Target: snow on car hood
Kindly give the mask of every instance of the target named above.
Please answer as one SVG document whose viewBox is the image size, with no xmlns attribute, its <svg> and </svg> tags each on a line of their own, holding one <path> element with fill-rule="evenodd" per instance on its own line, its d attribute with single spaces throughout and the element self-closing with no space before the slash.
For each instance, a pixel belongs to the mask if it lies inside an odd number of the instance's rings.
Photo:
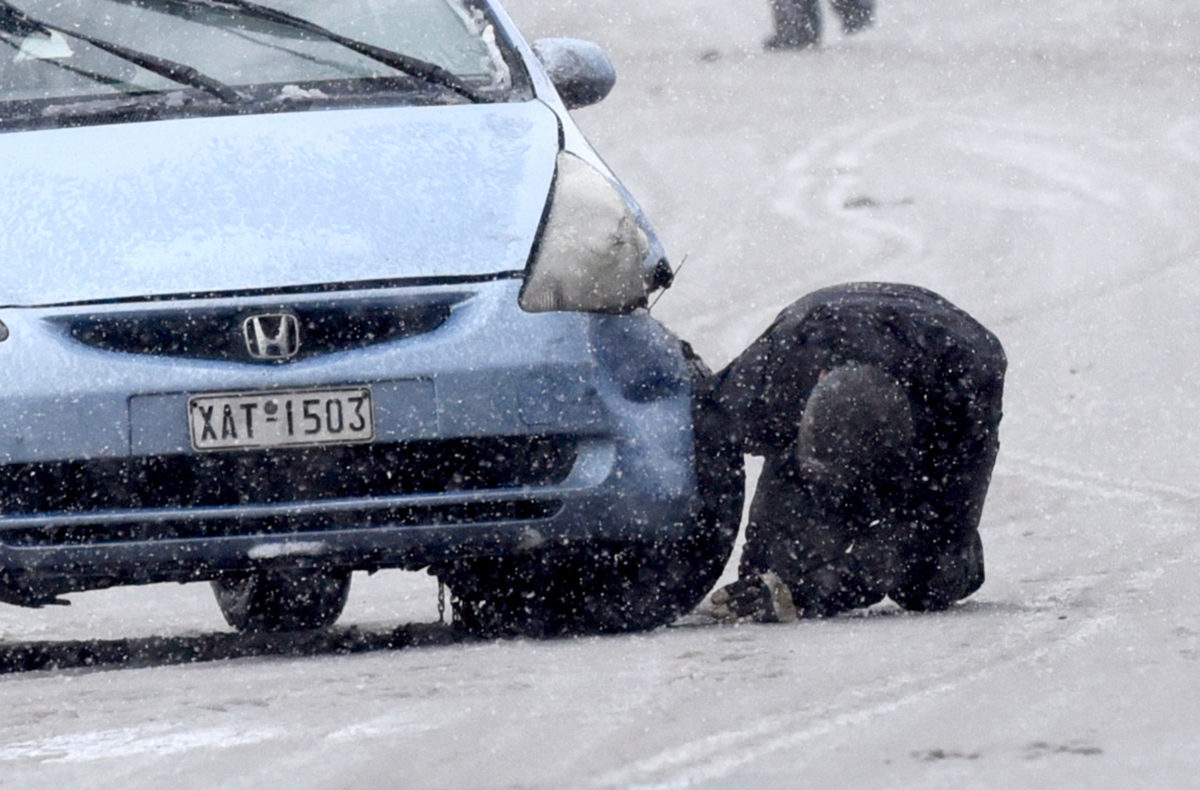
<svg viewBox="0 0 1200 790">
<path fill-rule="evenodd" d="M 516 104 L 338 110 L 150 122 L 0 134 L 0 305 L 39 305 L 155 294 L 201 293 L 381 279 L 479 275 L 524 269 L 552 179 L 558 138 L 557 117 L 540 101 Z"/>
</svg>

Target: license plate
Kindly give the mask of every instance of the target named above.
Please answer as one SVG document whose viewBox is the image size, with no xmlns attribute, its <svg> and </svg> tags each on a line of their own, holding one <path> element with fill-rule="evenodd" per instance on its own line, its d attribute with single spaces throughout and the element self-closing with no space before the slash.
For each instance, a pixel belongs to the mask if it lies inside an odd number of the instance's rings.
<svg viewBox="0 0 1200 790">
<path fill-rule="evenodd" d="M 373 407 L 370 388 L 365 387 L 356 388 L 234 393 L 194 396 L 189 399 L 188 408 L 192 448 L 199 451 L 370 442 L 374 437 Z"/>
</svg>

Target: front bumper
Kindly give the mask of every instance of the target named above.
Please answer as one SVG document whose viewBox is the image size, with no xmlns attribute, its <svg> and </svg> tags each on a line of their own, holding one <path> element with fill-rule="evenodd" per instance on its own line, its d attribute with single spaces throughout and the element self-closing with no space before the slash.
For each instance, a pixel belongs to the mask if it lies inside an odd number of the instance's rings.
<svg viewBox="0 0 1200 790">
<path fill-rule="evenodd" d="M 622 541 L 677 536 L 689 529 L 698 504 L 693 454 L 691 373 L 678 341 L 645 313 L 626 316 L 523 312 L 517 307 L 518 277 L 440 285 L 0 311 L 12 337 L 0 345 L 0 362 L 9 382 L 0 401 L 0 587 L 30 600 L 69 591 L 121 584 L 196 580 L 270 564 L 316 564 L 350 569 L 413 568 L 460 556 L 510 553 L 557 540 L 608 539 Z M 195 393 L 370 385 L 375 401 L 376 437 L 373 445 L 199 454 L 189 445 L 186 400 Z M 415 332 L 357 338 L 283 365 L 255 363 L 177 343 L 165 351 L 157 334 L 150 348 L 133 348 L 146 332 L 96 330 L 100 327 L 169 326 L 169 315 L 210 318 L 281 309 L 336 317 L 392 304 L 410 312 L 435 303 L 445 314 Z"/>
</svg>

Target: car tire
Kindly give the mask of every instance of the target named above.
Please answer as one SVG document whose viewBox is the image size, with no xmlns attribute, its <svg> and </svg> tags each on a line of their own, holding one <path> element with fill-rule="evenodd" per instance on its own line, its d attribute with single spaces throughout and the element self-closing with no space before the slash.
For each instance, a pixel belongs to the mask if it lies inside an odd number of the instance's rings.
<svg viewBox="0 0 1200 790">
<path fill-rule="evenodd" d="M 332 625 L 343 611 L 350 587 L 350 572 L 319 569 L 259 570 L 244 576 L 224 577 L 213 580 L 212 585 L 217 603 L 227 623 L 239 632 L 285 632 L 317 629 Z"/>
<path fill-rule="evenodd" d="M 469 633 L 486 638 L 520 636 L 538 638 L 647 629 L 660 624 L 668 616 L 644 590 L 636 589 L 639 566 L 652 575 L 654 570 L 639 560 L 642 552 L 631 546 L 612 548 L 590 545 L 558 548 L 517 557 L 481 559 L 459 565 L 449 578 L 455 622 Z"/>
<path fill-rule="evenodd" d="M 520 636 L 536 638 L 649 630 L 668 623 L 695 605 L 711 585 L 697 582 L 697 562 L 688 547 L 674 541 L 663 545 L 586 543 L 514 557 L 478 559 L 459 564 L 447 575 L 456 622 L 469 633 L 486 638 Z"/>
<path fill-rule="evenodd" d="M 955 602 L 966 598 L 981 587 L 985 579 L 983 546 L 978 530 L 973 530 L 959 546 L 936 557 L 916 562 L 909 574 L 909 578 L 888 593 L 889 597 L 906 610 L 922 612 L 945 610 Z"/>
<path fill-rule="evenodd" d="M 593 541 L 559 546 L 515 556 L 468 559 L 431 571 L 450 587 L 456 620 L 467 631 L 484 637 L 509 636 L 548 637 L 579 634 L 645 631 L 669 623 L 698 604 L 720 577 L 729 559 L 740 524 L 744 495 L 744 458 L 729 425 L 711 403 L 711 373 L 685 343 L 684 351 L 691 369 L 695 395 L 693 413 L 695 461 L 699 501 L 691 528 L 683 538 L 653 542 L 623 543 Z"/>
</svg>

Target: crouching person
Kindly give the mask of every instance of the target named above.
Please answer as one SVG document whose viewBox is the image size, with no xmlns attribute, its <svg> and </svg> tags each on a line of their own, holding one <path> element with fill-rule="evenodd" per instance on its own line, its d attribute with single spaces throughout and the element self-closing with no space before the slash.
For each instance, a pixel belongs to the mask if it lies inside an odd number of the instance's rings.
<svg viewBox="0 0 1200 790">
<path fill-rule="evenodd" d="M 854 283 L 816 291 L 786 308 L 759 339 L 719 374 L 715 400 L 737 432 L 747 453 L 764 456 L 764 465 L 751 506 L 738 580 L 713 594 L 714 613 L 725 619 L 781 620 L 831 615 L 890 597 L 908 610 L 939 610 L 970 595 L 984 583 L 984 561 L 978 526 L 997 451 L 1006 358 L 996 337 L 968 315 L 931 291 L 898 284 Z"/>
</svg>

